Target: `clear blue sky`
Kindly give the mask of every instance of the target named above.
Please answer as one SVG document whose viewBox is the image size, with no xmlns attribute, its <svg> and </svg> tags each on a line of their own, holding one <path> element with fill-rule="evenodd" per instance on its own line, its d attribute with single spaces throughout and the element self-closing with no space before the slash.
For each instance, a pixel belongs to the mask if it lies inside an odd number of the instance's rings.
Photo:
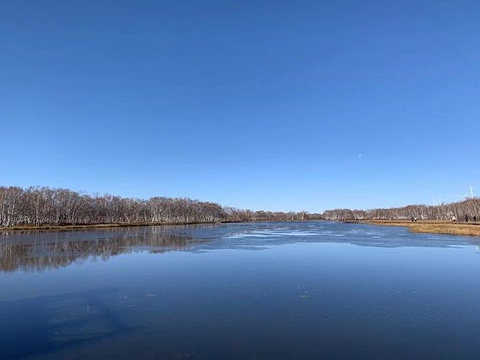
<svg viewBox="0 0 480 360">
<path fill-rule="evenodd" d="M 480 189 L 480 1 L 278 1 L 179 1 L 1 0 L 0 5 L 0 150 L 1 156 L 0 185 L 61 187 L 91 193 L 110 193 L 128 197 L 183 196 L 251 209 L 320 211 L 336 207 L 369 208 L 432 202 L 433 198 L 454 201 L 472 185 Z"/>
</svg>

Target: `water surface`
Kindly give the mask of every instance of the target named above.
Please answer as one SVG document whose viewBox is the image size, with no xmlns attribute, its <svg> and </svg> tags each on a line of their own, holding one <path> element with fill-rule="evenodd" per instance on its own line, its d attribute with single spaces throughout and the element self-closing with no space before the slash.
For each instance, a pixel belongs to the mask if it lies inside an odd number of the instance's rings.
<svg viewBox="0 0 480 360">
<path fill-rule="evenodd" d="M 260 223 L 173 227 L 151 227 L 41 233 L 7 233 L 0 236 L 0 359 L 129 359 L 133 358 L 170 359 L 363 359 L 374 358 L 407 359 L 419 358 L 468 359 L 478 358 L 480 329 L 480 288 L 477 284 L 480 274 L 479 238 L 409 233 L 406 229 L 320 222 Z"/>
</svg>

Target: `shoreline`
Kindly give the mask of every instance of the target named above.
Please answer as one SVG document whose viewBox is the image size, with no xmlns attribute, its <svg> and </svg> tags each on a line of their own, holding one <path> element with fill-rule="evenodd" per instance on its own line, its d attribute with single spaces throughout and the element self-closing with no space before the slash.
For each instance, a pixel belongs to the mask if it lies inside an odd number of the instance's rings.
<svg viewBox="0 0 480 360">
<path fill-rule="evenodd" d="M 411 233 L 424 233 L 469 236 L 475 236 L 480 237 L 480 222 L 473 223 L 464 223 L 466 222 L 455 223 L 443 220 L 417 220 L 417 222 L 412 222 L 409 220 L 359 220 L 357 221 L 344 221 L 344 223 L 353 223 L 366 224 L 378 226 L 386 226 L 407 227 Z M 0 227 L 0 234 L 7 232 L 53 232 L 89 230 L 100 229 L 109 229 L 135 227 L 150 226 L 177 226 L 200 225 L 214 225 L 240 223 L 271 222 L 280 222 L 277 220 L 258 220 L 256 221 L 227 221 L 205 222 L 182 222 L 160 223 L 117 223 L 99 224 L 57 225 L 27 226 Z M 322 219 L 302 220 L 305 221 L 327 221 Z M 281 222 L 290 222 L 293 220 L 285 220 Z"/>
<path fill-rule="evenodd" d="M 74 225 L 70 224 L 64 225 L 52 225 L 30 226 L 22 225 L 18 226 L 6 227 L 0 227 L 0 234 L 3 232 L 13 231 L 18 232 L 27 232 L 31 231 L 33 232 L 62 231 L 85 230 L 99 229 L 120 228 L 134 227 L 151 226 L 171 226 L 194 225 L 211 225 L 227 223 L 236 223 L 232 221 L 233 222 L 196 222 L 178 223 L 174 222 L 170 223 L 118 223 L 96 224 L 84 224 Z"/>
<path fill-rule="evenodd" d="M 467 223 L 463 222 L 457 223 L 452 223 L 451 221 L 439 220 L 419 220 L 416 222 L 412 222 L 408 220 L 360 220 L 359 223 L 381 226 L 393 226 L 406 227 L 413 233 L 421 233 L 444 234 L 450 235 L 473 236 L 480 237 L 480 222 L 472 223 Z"/>
<path fill-rule="evenodd" d="M 152 226 L 177 226 L 200 225 L 215 225 L 226 224 L 247 223 L 270 222 L 285 222 L 308 221 L 326 221 L 321 219 L 311 219 L 309 220 L 285 220 L 281 221 L 277 220 L 263 220 L 241 221 L 223 221 L 201 222 L 173 222 L 165 223 L 167 222 L 157 223 L 119 223 L 97 224 L 82 224 L 74 225 L 70 224 L 62 225 L 43 225 L 39 226 L 23 225 L 8 227 L 0 227 L 0 234 L 11 231 L 20 232 L 33 232 L 66 231 L 87 230 L 98 229 L 121 228 L 135 227 Z"/>
</svg>

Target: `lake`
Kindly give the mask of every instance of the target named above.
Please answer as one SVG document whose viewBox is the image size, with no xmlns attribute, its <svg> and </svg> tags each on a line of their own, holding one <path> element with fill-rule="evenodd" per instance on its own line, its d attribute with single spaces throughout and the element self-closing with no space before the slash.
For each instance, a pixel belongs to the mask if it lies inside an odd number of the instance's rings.
<svg viewBox="0 0 480 360">
<path fill-rule="evenodd" d="M 299 222 L 295 223 L 252 223 L 192 226 L 140 227 L 67 232 L 5 233 L 0 236 L 0 359 L 345 359 L 478 359 L 480 352 L 480 238 L 427 234 L 412 234 L 403 228 L 375 227 L 370 225 L 321 222 Z"/>
</svg>

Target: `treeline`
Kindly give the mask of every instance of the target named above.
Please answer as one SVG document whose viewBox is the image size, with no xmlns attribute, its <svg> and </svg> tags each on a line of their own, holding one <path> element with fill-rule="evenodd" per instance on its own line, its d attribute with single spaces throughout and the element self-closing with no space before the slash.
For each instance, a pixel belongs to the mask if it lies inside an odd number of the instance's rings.
<svg viewBox="0 0 480 360">
<path fill-rule="evenodd" d="M 403 220 L 415 218 L 419 219 L 440 220 L 452 220 L 454 216 L 457 220 L 464 220 L 466 215 L 471 220 L 475 215 L 478 220 L 480 217 L 480 198 L 474 198 L 472 199 L 467 199 L 463 201 L 445 204 L 428 206 L 429 205 L 411 205 L 402 207 L 383 209 L 361 210 L 342 209 L 328 210 L 323 213 L 323 217 L 327 220 L 367 220 L 371 219 L 386 220 Z"/>
<path fill-rule="evenodd" d="M 53 189 L 46 187 L 31 187 L 26 189 L 18 187 L 0 187 L 0 227 L 25 226 L 60 225 L 124 224 L 178 224 L 224 222 L 271 221 L 285 221 L 315 219 L 320 218 L 321 214 L 308 214 L 304 212 L 277 212 L 242 210 L 229 207 L 224 207 L 215 203 L 182 198 L 153 197 L 147 200 L 143 199 L 125 198 L 108 194 L 98 195 L 83 194 L 66 189 Z"/>
</svg>

